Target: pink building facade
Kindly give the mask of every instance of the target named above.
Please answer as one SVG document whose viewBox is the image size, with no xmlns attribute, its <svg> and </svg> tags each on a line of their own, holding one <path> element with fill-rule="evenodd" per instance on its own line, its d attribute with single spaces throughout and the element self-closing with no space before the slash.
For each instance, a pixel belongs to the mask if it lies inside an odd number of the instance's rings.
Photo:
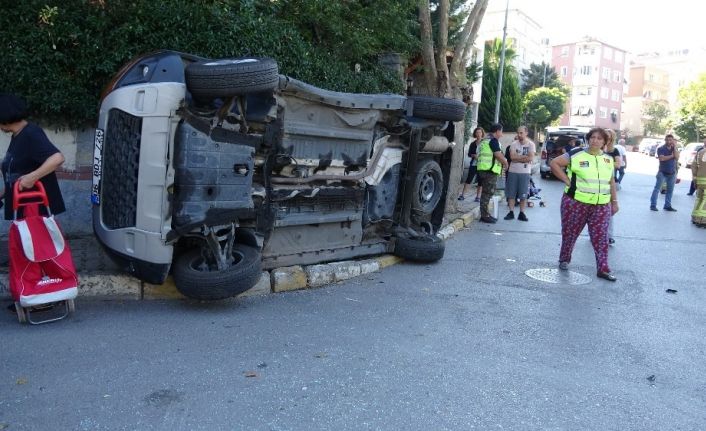
<svg viewBox="0 0 706 431">
<path fill-rule="evenodd" d="M 562 117 L 560 124 L 564 126 L 596 126 L 606 128 L 619 129 L 625 78 L 625 51 L 621 49 L 605 44 L 595 39 L 588 38 L 579 42 L 554 46 L 552 50 L 552 65 L 560 78 L 571 90 L 565 113 Z"/>
</svg>

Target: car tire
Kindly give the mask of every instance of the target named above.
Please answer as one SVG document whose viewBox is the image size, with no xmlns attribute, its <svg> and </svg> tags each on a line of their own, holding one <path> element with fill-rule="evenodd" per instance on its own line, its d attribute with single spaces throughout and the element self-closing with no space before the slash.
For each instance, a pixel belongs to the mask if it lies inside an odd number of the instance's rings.
<svg viewBox="0 0 706 431">
<path fill-rule="evenodd" d="M 176 259 L 173 271 L 174 278 L 177 290 L 187 297 L 202 300 L 216 300 L 228 298 L 239 294 L 253 287 L 259 280 L 262 274 L 261 263 L 261 254 L 258 248 L 242 244 L 237 244 L 232 247 L 235 260 L 231 266 L 224 270 L 212 270 L 205 267 L 203 258 L 200 249 L 190 249 Z"/>
<path fill-rule="evenodd" d="M 186 67 L 185 74 L 186 86 L 195 99 L 206 100 L 269 91 L 277 87 L 279 80 L 278 66 L 275 60 L 270 58 L 245 57 L 234 59 L 222 59 L 193 63 Z"/>
<path fill-rule="evenodd" d="M 411 261 L 422 262 L 435 262 L 439 260 L 443 257 L 445 249 L 445 244 L 441 239 L 434 235 L 425 235 L 423 236 L 409 238 L 401 237 L 397 237 L 395 241 L 394 255 Z"/>
<path fill-rule="evenodd" d="M 419 118 L 449 121 L 460 121 L 464 120 L 466 111 L 466 106 L 462 101 L 455 99 L 451 99 L 423 96 L 412 96 L 408 98 L 413 102 L 412 115 Z"/>
<path fill-rule="evenodd" d="M 438 163 L 432 159 L 421 160 L 417 169 L 413 186 L 412 199 L 412 209 L 419 211 L 426 215 L 431 214 L 440 202 L 444 187 L 444 179 L 442 170 Z"/>
</svg>

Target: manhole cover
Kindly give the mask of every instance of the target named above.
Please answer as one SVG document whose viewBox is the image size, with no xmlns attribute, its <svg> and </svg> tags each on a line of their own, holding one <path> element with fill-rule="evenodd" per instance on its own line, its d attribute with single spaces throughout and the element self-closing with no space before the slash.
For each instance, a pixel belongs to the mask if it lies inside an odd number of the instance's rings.
<svg viewBox="0 0 706 431">
<path fill-rule="evenodd" d="M 560 270 L 556 268 L 537 268 L 533 269 L 530 269 L 525 272 L 526 275 L 534 279 L 545 282 L 557 284 L 561 284 L 576 285 L 587 284 L 592 281 L 591 277 L 576 272 L 565 270 Z"/>
</svg>

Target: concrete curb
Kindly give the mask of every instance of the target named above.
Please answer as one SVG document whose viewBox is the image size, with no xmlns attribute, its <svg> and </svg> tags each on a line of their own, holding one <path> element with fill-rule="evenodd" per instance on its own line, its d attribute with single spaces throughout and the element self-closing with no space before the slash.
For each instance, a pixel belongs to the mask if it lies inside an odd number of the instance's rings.
<svg viewBox="0 0 706 431">
<path fill-rule="evenodd" d="M 403 259 L 393 255 L 383 255 L 372 258 L 302 266 L 283 267 L 263 272 L 260 281 L 252 288 L 237 297 L 259 296 L 272 293 L 320 287 L 377 271 L 404 261 Z M 188 299 L 177 291 L 171 276 L 161 285 L 155 285 L 143 282 L 128 275 L 119 274 L 79 273 L 79 297 L 143 300 Z M 445 240 L 471 225 L 480 218 L 480 208 L 476 207 L 441 228 L 437 234 L 439 238 Z M 0 274 L 0 299 L 10 299 L 8 274 Z"/>
</svg>

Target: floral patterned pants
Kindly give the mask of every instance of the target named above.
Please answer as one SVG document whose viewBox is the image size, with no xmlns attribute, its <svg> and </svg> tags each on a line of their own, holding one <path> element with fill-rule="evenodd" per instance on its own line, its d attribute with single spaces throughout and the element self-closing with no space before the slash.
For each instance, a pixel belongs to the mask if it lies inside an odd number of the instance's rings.
<svg viewBox="0 0 706 431">
<path fill-rule="evenodd" d="M 582 203 L 564 194 L 562 198 L 561 207 L 562 241 L 559 262 L 571 262 L 571 255 L 576 242 L 584 226 L 588 225 L 588 230 L 591 242 L 594 249 L 598 272 L 610 272 L 608 264 L 608 251 L 609 247 L 607 231 L 611 215 L 611 204 L 595 205 Z"/>
</svg>

